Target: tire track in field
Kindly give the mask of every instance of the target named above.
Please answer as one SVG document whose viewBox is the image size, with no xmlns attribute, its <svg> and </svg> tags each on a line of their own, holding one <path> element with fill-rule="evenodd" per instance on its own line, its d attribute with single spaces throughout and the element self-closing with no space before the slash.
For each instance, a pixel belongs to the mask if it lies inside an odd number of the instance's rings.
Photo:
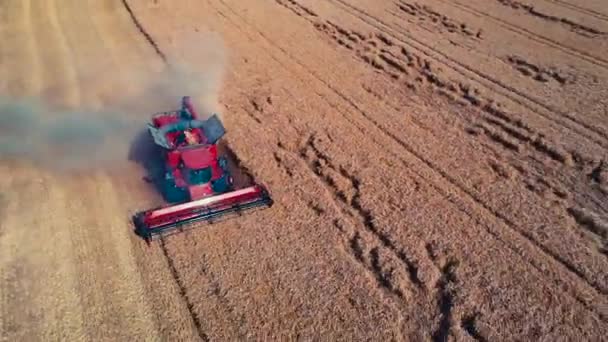
<svg viewBox="0 0 608 342">
<path fill-rule="evenodd" d="M 389 25 L 360 9 L 341 0 L 331 0 L 338 8 L 342 8 L 348 13 L 374 28 L 389 35 L 401 43 L 414 49 L 457 72 L 466 78 L 472 80 L 528 109 L 540 116 L 578 134 L 582 138 L 592 140 L 595 144 L 608 149 L 608 133 L 582 122 L 574 116 L 558 110 L 492 77 L 472 68 L 453 58 L 446 55 L 435 48 L 419 40 L 407 33 L 401 32 L 399 34 L 405 36 L 410 40 L 424 47 L 422 48 L 418 47 L 390 32 L 396 30 Z M 560 120 L 554 116 L 557 114 L 565 119 L 565 121 Z M 472 74 L 476 75 L 479 79 L 475 80 Z M 594 138 L 589 134 L 594 133 Z M 543 111 L 548 112 L 549 114 L 541 112 Z"/>
<path fill-rule="evenodd" d="M 571 174 L 569 169 L 563 170 L 563 162 L 557 150 L 553 150 L 549 144 L 534 138 L 534 133 L 520 128 L 514 125 L 502 116 L 480 110 L 472 110 L 473 117 L 466 115 L 456 117 L 464 123 L 460 129 L 473 136 L 481 136 L 482 140 L 477 142 L 486 150 L 482 154 L 498 156 L 503 156 L 497 160 L 490 157 L 489 165 L 498 177 L 506 179 L 518 179 L 518 187 L 537 194 L 542 198 L 559 202 L 563 207 L 564 211 L 571 205 L 567 203 L 568 194 L 564 188 L 552 179 L 547 179 L 546 167 L 538 158 L 547 152 L 557 163 L 558 169 L 551 169 L 551 173 L 563 171 L 568 174 L 565 180 L 561 179 L 569 186 L 577 203 L 586 203 L 593 202 L 597 208 L 603 208 L 604 213 L 608 211 L 608 206 L 601 203 L 597 189 L 594 190 L 594 184 L 602 185 L 605 181 L 599 175 L 603 173 L 601 161 L 588 175 L 584 170 L 577 169 L 576 174 Z M 368 86 L 362 87 L 382 104 L 399 111 L 406 103 L 394 103 Z M 453 130 L 428 130 L 433 137 L 439 141 L 446 139 L 456 142 Z M 581 236 L 601 253 L 605 249 L 594 240 Z M 583 178 L 586 191 L 577 191 L 579 178 Z M 580 161 L 574 161 L 578 167 L 583 167 L 584 163 Z M 527 159 L 527 168 L 521 165 L 521 161 Z M 497 150 L 496 143 L 503 147 L 502 151 Z M 346 29 L 338 28 L 338 30 L 349 33 Z M 511 165 L 503 164 L 506 158 Z M 404 83 L 399 82 L 397 88 Z M 591 181 L 585 181 L 588 176 Z M 382 49 L 385 53 L 390 51 Z M 415 68 L 411 67 L 408 72 Z M 359 45 L 352 43 L 355 47 Z M 378 110 L 383 111 L 379 106 Z"/>
<path fill-rule="evenodd" d="M 507 21 L 478 10 L 454 0 L 455 1 L 437 0 L 451 6 L 459 8 L 465 11 L 478 16 L 485 17 L 497 23 L 504 28 L 523 36 L 530 40 L 538 42 L 550 47 L 557 49 L 584 60 L 590 63 L 608 70 L 608 60 L 588 53 L 566 45 L 547 37 L 538 34 L 525 28 L 512 24 Z"/>
<path fill-rule="evenodd" d="M 548 156 L 562 166 L 573 166 L 576 170 L 572 177 L 588 178 L 584 169 L 587 162 L 575 153 L 569 153 L 545 140 L 540 133 L 536 132 L 525 124 L 515 119 L 497 103 L 478 93 L 477 89 L 445 78 L 437 67 L 428 60 L 410 51 L 381 34 L 370 34 L 366 36 L 356 31 L 350 30 L 328 21 L 317 20 L 310 17 L 304 17 L 320 32 L 328 37 L 331 44 L 338 44 L 352 52 L 356 58 L 377 69 L 380 73 L 390 77 L 395 85 L 394 89 L 402 92 L 407 88 L 417 91 L 420 85 L 447 98 L 451 102 L 463 106 L 472 105 L 472 113 L 476 114 L 475 118 L 459 115 L 455 115 L 466 125 L 460 128 L 470 135 L 478 135 L 483 132 L 493 141 L 501 145 L 511 152 L 536 162 L 541 162 L 534 155 L 526 156 L 520 153 L 527 151 L 541 154 L 537 157 Z M 554 69 L 532 64 L 513 55 L 509 60 L 515 68 L 520 68 L 527 74 L 538 73 L 533 77 L 545 79 L 552 76 L 558 84 L 570 82 L 567 74 L 561 74 Z M 405 103 L 393 103 L 368 86 L 362 85 L 364 89 L 374 97 L 398 112 Z M 554 189 L 563 197 L 563 189 Z M 434 137 L 441 138 L 435 131 Z M 417 125 L 424 129 L 424 124 Z"/>
<path fill-rule="evenodd" d="M 393 79 L 397 89 L 404 87 L 417 90 L 418 86 L 412 82 L 414 78 L 422 84 L 427 80 L 432 91 L 447 97 L 450 101 L 465 105 L 472 104 L 475 117 L 456 115 L 466 125 L 461 128 L 470 135 L 478 135 L 484 132 L 491 141 L 503 146 L 507 151 L 514 153 L 522 158 L 531 158 L 534 162 L 539 157 L 548 156 L 561 166 L 572 163 L 576 167 L 583 167 L 582 161 L 541 138 L 540 134 L 513 119 L 501 108 L 500 104 L 493 103 L 484 97 L 476 94 L 475 89 L 465 89 L 462 83 L 458 84 L 444 78 L 429 61 L 413 53 L 382 35 L 369 35 L 365 37 L 360 33 L 344 28 L 329 21 L 324 22 L 310 17 L 304 17 L 319 31 L 329 37 L 332 44 L 336 43 L 351 51 L 356 57 Z M 398 112 L 405 103 L 393 104 L 369 87 L 363 85 L 364 89 L 373 96 Z M 547 70 L 528 63 L 524 60 L 515 60 L 524 66 L 528 66 L 541 73 L 549 74 L 552 70 Z M 543 180 L 543 186 L 548 186 L 561 197 L 565 197 L 565 192 L 554 184 L 550 185 Z M 550 74 L 558 80 L 566 81 L 566 77 L 553 72 Z M 585 178 L 584 170 L 577 170 L 575 177 Z M 443 133 L 431 132 L 440 141 Z M 425 124 L 418 124 L 412 119 L 413 123 L 423 129 Z M 291 10 L 295 12 L 294 6 L 285 6 Z M 533 187 L 532 183 L 527 183 L 526 187 Z M 538 174 L 538 180 L 543 178 Z M 464 99 L 468 103 L 461 103 Z M 526 150 L 531 155 L 526 155 Z M 587 198 L 594 201 L 593 197 Z"/>
<path fill-rule="evenodd" d="M 420 258 L 419 254 L 408 251 L 407 263 L 399 263 L 395 257 L 399 255 L 399 244 L 391 242 L 392 238 L 388 235 L 376 230 L 378 239 L 370 238 L 369 233 L 348 209 L 349 202 L 358 196 L 358 189 L 348 186 L 349 180 L 342 178 L 342 165 L 334 164 L 330 155 L 337 155 L 329 147 L 334 144 L 333 138 L 327 133 L 307 133 L 296 130 L 302 135 L 311 137 L 301 144 L 302 148 L 293 150 L 293 141 L 275 143 L 278 148 L 274 154 L 275 161 L 290 178 L 301 179 L 300 167 L 305 170 L 325 186 L 332 199 L 329 208 L 322 204 L 309 203 L 310 208 L 326 221 L 333 223 L 343 237 L 347 255 L 361 265 L 363 269 L 371 275 L 381 291 L 398 304 L 405 300 L 410 303 L 412 294 L 415 298 L 430 294 L 440 298 L 438 306 L 441 310 L 442 323 L 434 335 L 439 337 L 444 335 L 457 324 L 451 314 L 454 295 L 453 290 L 448 290 L 444 285 L 445 281 L 427 283 L 428 278 L 422 280 L 424 286 L 416 281 L 408 281 L 405 270 L 412 273 L 417 280 L 419 270 L 424 276 L 442 269 L 442 275 L 434 279 L 449 278 L 444 271 L 450 269 L 445 265 L 436 265 L 438 270 L 428 270 L 428 263 Z M 252 99 L 257 105 L 242 107 L 243 111 L 257 111 L 248 115 L 261 136 L 271 136 L 271 130 L 265 131 L 264 114 L 273 115 L 272 107 L 263 100 Z M 484 339 L 483 335 L 475 327 L 475 312 L 462 316 L 461 328 L 473 337 Z M 294 101 L 297 97 L 287 89 L 283 88 Z M 241 92 L 242 99 L 247 99 L 251 94 Z M 333 213 L 344 213 L 338 220 Z M 300 158 L 304 148 L 306 158 Z M 386 250 L 382 245 L 397 249 Z M 391 250 L 397 251 L 397 254 L 391 254 Z M 357 227 L 354 231 L 351 227 Z"/>
<path fill-rule="evenodd" d="M 164 237 L 159 238 L 159 245 L 163 255 L 167 262 L 173 278 L 179 290 L 179 295 L 184 301 L 186 305 L 190 316 L 198 334 L 199 338 L 203 341 L 209 341 L 209 338 L 202 328 L 202 324 L 200 319 L 196 313 L 194 307 L 193 303 L 189 299 L 187 293 L 187 289 L 185 285 L 181 280 L 177 269 L 173 260 L 169 254 Z"/>
<path fill-rule="evenodd" d="M 514 153 L 520 153 L 523 148 L 527 147 L 529 142 L 535 149 L 548 154 L 554 159 L 562 163 L 565 161 L 561 158 L 564 156 L 559 150 L 554 150 L 542 140 L 537 140 L 527 132 L 521 131 L 507 122 L 502 121 L 503 117 L 490 111 L 488 112 L 496 117 L 489 117 L 483 114 L 480 118 L 488 123 L 476 123 L 473 119 L 475 130 L 481 128 L 491 139 L 501 143 L 508 149 L 514 150 Z M 542 175 L 535 172 L 533 167 L 532 175 L 536 174 L 536 178 L 525 179 L 525 185 L 527 189 L 536 193 L 545 198 L 547 190 L 553 191 L 554 199 L 560 202 L 565 207 L 571 206 L 563 201 L 567 195 L 561 187 L 546 181 Z M 351 50 L 359 51 L 360 40 L 355 36 L 356 32 L 345 29 L 328 22 L 330 28 L 332 28 L 332 38 L 338 41 L 339 44 Z M 368 59 L 365 55 L 364 60 L 394 78 L 395 75 L 389 72 L 392 66 L 399 66 L 399 69 L 411 77 L 414 77 L 409 73 L 412 69 L 405 66 L 401 67 L 393 61 L 387 62 L 387 65 L 379 64 L 380 61 Z M 395 45 L 389 41 L 385 47 L 380 41 L 375 41 L 373 45 L 374 48 L 378 47 L 382 51 L 381 58 L 385 57 L 383 54 L 395 55 L 388 50 Z M 597 253 L 604 253 L 605 249 L 602 244 L 581 234 L 578 235 L 592 245 L 594 250 L 597 249 Z M 592 202 L 599 208 L 603 207 L 591 193 L 589 196 L 585 195 L 583 197 Z M 506 171 L 499 165 L 493 162 L 492 168 L 501 175 Z M 540 72 L 546 72 L 536 66 L 527 64 L 527 62 L 518 60 L 517 62 L 535 69 Z M 553 75 L 559 83 L 566 79 L 560 75 L 547 71 L 547 74 Z M 327 25 L 319 25 L 318 21 L 307 19 L 318 28 L 322 27 L 327 28 Z M 513 169 L 509 173 L 513 172 L 520 173 L 519 169 Z M 440 91 L 445 89 L 445 85 L 438 83 L 441 87 Z M 574 154 L 575 163 L 581 163 Z M 502 130 L 508 134 L 511 138 L 502 134 Z M 366 47 L 364 51 L 369 51 L 371 47 Z M 529 156 L 534 161 L 538 160 L 532 156 Z M 499 127 L 499 132 L 494 129 Z M 400 75 L 396 75 L 398 80 Z M 586 177 L 582 173 L 581 177 Z M 575 197 L 580 197 L 577 193 Z M 571 183 L 572 187 L 576 185 Z M 479 134 L 478 130 L 475 135 Z M 464 120 L 468 122 L 472 120 Z"/>
<path fill-rule="evenodd" d="M 561 163 L 571 163 L 569 154 L 553 147 L 542 139 L 538 139 L 526 132 L 520 132 L 514 127 L 507 125 L 511 122 L 501 122 L 505 117 L 500 113 L 500 109 L 494 108 L 487 109 L 482 105 L 482 109 L 497 118 L 482 118 L 494 126 L 496 126 L 505 131 L 510 137 L 505 136 L 501 131 L 497 131 L 492 127 L 482 124 L 476 124 L 476 127 L 481 127 L 486 134 L 494 140 L 504 145 L 507 149 L 511 149 L 519 153 L 522 147 L 521 143 L 532 146 L 537 150 L 548 155 L 553 159 Z M 526 182 L 526 186 L 531 190 L 541 194 L 544 188 L 549 187 L 559 198 L 563 198 L 564 194 L 561 188 L 549 184 L 540 178 L 538 178 L 539 181 Z M 352 50 L 357 45 L 358 40 L 344 44 L 343 42 L 351 38 L 349 31 L 339 27 L 334 28 L 339 32 L 347 37 L 341 41 L 337 40 L 340 44 Z M 568 268 L 581 276 L 585 275 L 586 271 L 578 271 L 576 265 L 570 262 L 565 258 L 559 257 L 560 253 L 551 252 L 562 263 L 568 266 Z M 373 67 L 386 71 L 390 70 L 385 66 L 378 63 L 379 61 L 364 58 L 365 61 L 371 63 Z M 441 90 L 445 90 L 445 85 L 441 80 L 431 79 L 432 83 L 436 83 L 440 86 Z M 384 53 L 388 53 L 386 50 L 395 44 L 387 41 L 387 46 L 380 49 Z M 602 207 L 596 200 L 594 196 L 584 196 L 589 200 L 596 203 L 597 206 Z M 388 67 L 399 66 L 400 69 L 403 68 L 394 62 L 387 60 Z M 551 251 L 553 248 L 546 247 L 538 240 L 539 245 L 546 249 L 545 251 Z M 578 160 L 579 156 L 574 154 L 574 162 L 578 163 L 583 162 Z M 525 233 L 528 238 L 536 240 L 533 234 Z M 510 220 L 514 224 L 506 215 L 501 218 Z M 602 253 L 603 249 L 601 248 L 597 250 Z M 381 42 L 376 42 L 375 48 Z M 474 192 L 469 193 L 474 197 Z M 339 39 L 334 35 L 333 39 Z M 388 73 L 392 77 L 396 75 Z M 594 249 L 598 243 L 594 243 Z M 596 282 L 597 286 L 602 282 Z M 318 23 L 314 26 L 319 28 Z M 493 209 L 497 214 L 500 212 Z M 559 74 L 557 77 L 562 80 Z M 510 136 L 516 139 L 514 141 Z"/>
<path fill-rule="evenodd" d="M 328 205 L 308 201 L 307 205 L 316 215 L 334 226 L 341 237 L 343 247 L 341 251 L 368 275 L 378 291 L 395 305 L 400 312 L 407 312 L 413 305 L 432 309 L 413 313 L 417 318 L 429 322 L 440 319 L 442 324 L 424 326 L 424 337 L 444 336 L 455 326 L 451 318 L 454 290 L 449 290 L 444 286 L 446 278 L 453 278 L 452 268 L 446 266 L 456 263 L 455 259 L 448 257 L 448 262 L 438 262 L 429 253 L 403 247 L 388 234 L 376 223 L 369 209 L 364 206 L 361 199 L 363 179 L 344 165 L 332 159 L 330 148 L 334 141 L 328 132 L 299 132 L 307 138 L 294 145 L 294 140 L 284 144 L 281 137 L 275 143 L 277 148 L 274 153 L 274 158 L 279 168 L 284 170 L 287 177 L 294 178 L 296 173 L 302 175 L 301 170 L 328 193 Z M 254 108 L 240 107 L 258 125 L 260 132 L 264 132 L 265 121 L 260 119 L 268 106 L 251 105 Z M 283 88 L 292 99 L 297 98 L 290 90 Z M 401 316 L 398 325 L 403 326 L 405 317 Z M 245 99 L 251 95 L 242 92 Z M 230 22 L 236 26 L 235 22 L 227 18 Z M 365 134 L 358 126 L 360 134 Z"/>
<path fill-rule="evenodd" d="M 297 147 L 291 148 L 286 146 L 294 146 L 293 140 L 287 145 L 280 138 L 270 144 L 275 144 L 277 148 L 273 156 L 276 163 L 289 177 L 294 178 L 294 165 L 298 166 L 319 183 L 330 195 L 334 211 L 338 218 L 327 217 L 345 238 L 345 247 L 352 247 L 353 243 L 362 239 L 372 242 L 376 251 L 379 249 L 389 254 L 389 258 L 401 264 L 402 270 L 407 271 L 407 275 L 401 273 L 401 279 L 409 278 L 409 282 L 419 288 L 423 286 L 422 282 L 418 277 L 419 258 L 410 255 L 389 236 L 381 231 L 380 227 L 374 222 L 370 212 L 361 202 L 361 189 L 362 179 L 355 173 L 345 166 L 334 162 L 325 147 L 327 143 L 333 141 L 329 134 L 305 132 L 299 131 L 296 127 L 290 126 L 299 132 L 298 136 L 303 136 L 308 138 L 296 143 Z M 366 266 L 363 260 L 363 252 L 357 248 L 350 254 L 367 269 L 377 280 L 380 287 L 397 297 L 403 298 L 407 281 L 394 284 L 381 269 L 378 257 L 375 263 Z M 260 131 L 264 131 L 264 124 L 263 115 L 271 105 L 267 100 L 264 104 L 254 97 L 249 101 L 251 109 L 243 106 L 242 110 L 254 121 L 260 126 Z M 327 210 L 315 203 L 309 202 L 307 206 L 319 216 L 325 215 Z M 346 232 L 348 225 L 344 225 L 344 221 L 350 222 L 351 226 L 359 228 L 352 232 Z M 283 89 L 292 99 L 297 98 L 289 89 Z M 236 23 L 222 14 L 232 24 L 238 29 L 242 30 Z M 250 98 L 252 95 L 242 92 L 242 98 Z M 270 56 L 283 66 L 281 62 Z"/>
<path fill-rule="evenodd" d="M 566 17 L 561 17 L 546 13 L 546 12 L 535 9 L 534 5 L 516 0 L 496 0 L 501 4 L 506 7 L 510 8 L 514 10 L 521 11 L 529 15 L 546 21 L 552 23 L 560 24 L 577 34 L 589 38 L 594 38 L 606 35 L 607 33 L 586 25 L 574 21 Z M 513 25 L 518 27 L 517 25 Z"/>
<path fill-rule="evenodd" d="M 430 162 L 393 134 L 387 131 L 349 98 L 329 84 L 314 72 L 310 70 L 297 59 L 292 56 L 284 49 L 277 45 L 236 12 L 222 0 L 218 0 L 236 16 L 251 27 L 272 46 L 285 54 L 291 60 L 296 63 L 343 100 L 366 120 L 371 122 L 383 135 L 391 140 L 415 159 L 422 165 L 431 169 L 436 175 L 429 177 L 417 171 L 412 171 L 418 176 L 426 181 L 439 193 L 475 222 L 486 229 L 489 234 L 502 243 L 514 253 L 520 256 L 541 274 L 548 275 L 558 283 L 559 276 L 550 273 L 542 261 L 538 262 L 525 256 L 522 245 L 537 251 L 547 262 L 552 263 L 559 269 L 573 276 L 579 283 L 588 286 L 596 293 L 603 293 L 603 290 L 583 277 L 578 270 L 558 256 L 547 250 L 545 246 L 540 246 L 524 232 L 519 231 L 511 222 L 503 217 L 498 216 L 489 208 L 460 184 L 455 182 L 451 177 L 444 172 L 436 169 Z M 600 313 L 576 292 L 562 285 L 558 287 L 590 311 L 603 317 L 603 313 Z M 489 214 L 504 225 L 514 236 L 508 237 L 509 234 L 486 223 L 484 217 L 470 208 L 476 207 L 481 211 Z M 433 178 L 437 178 L 457 189 L 459 193 L 458 198 L 454 198 L 453 192 L 449 190 L 444 190 L 441 185 L 436 184 Z M 400 161 L 407 167 L 416 169 L 417 167 L 401 157 L 387 150 L 395 159 Z M 357 124 L 344 113 L 338 111 L 346 120 L 357 127 Z M 317 93 L 329 106 L 334 107 L 322 94 Z M 386 145 L 379 142 L 372 135 L 372 140 L 381 147 Z M 271 57 L 284 67 L 286 67 L 272 55 Z M 365 128 L 358 127 L 360 130 Z"/>
<path fill-rule="evenodd" d="M 395 4 L 399 11 L 389 11 L 392 15 L 401 20 L 406 20 L 426 29 L 425 23 L 430 25 L 436 29 L 430 31 L 442 33 L 446 32 L 458 34 L 465 39 L 469 39 L 475 42 L 482 39 L 482 30 L 474 27 L 471 27 L 466 23 L 450 17 L 439 12 L 427 5 L 416 2 L 410 2 L 403 0 L 398 0 Z"/>
<path fill-rule="evenodd" d="M 529 143 L 535 151 L 565 165 L 572 163 L 570 153 L 542 139 L 539 134 L 520 121 L 511 117 L 510 113 L 502 109 L 502 105 L 485 96 L 479 95 L 479 91 L 462 82 L 457 82 L 446 79 L 430 61 L 414 53 L 380 34 L 364 38 L 362 34 L 344 28 L 331 22 L 310 21 L 317 30 L 330 38 L 331 43 L 337 43 L 351 51 L 360 60 L 388 76 L 399 85 L 416 91 L 419 86 L 426 85 L 434 92 L 445 97 L 449 100 L 465 106 L 471 104 L 475 113 L 481 113 L 483 117 L 490 116 L 501 130 L 516 140 L 501 135 L 503 132 L 490 129 L 485 130 L 492 139 L 508 148 L 518 152 Z M 366 91 L 382 101 L 382 97 L 368 87 L 362 86 Z M 465 118 L 465 123 L 479 126 L 479 122 Z M 425 129 L 424 125 L 416 123 L 420 128 Z M 398 107 L 394 106 L 390 107 L 398 111 Z"/>
<path fill-rule="evenodd" d="M 344 29 L 334 25 L 336 31 L 348 37 L 348 33 L 349 32 Z M 477 197 L 465 188 L 464 185 L 460 184 L 461 188 L 466 191 L 469 195 L 474 197 L 480 204 L 483 204 L 483 202 L 479 200 L 477 200 Z M 338 40 L 341 46 L 342 45 L 348 47 L 350 43 L 345 43 L 346 40 L 347 42 L 350 37 L 342 40 Z M 374 67 L 379 67 L 376 63 L 372 63 Z M 493 211 L 493 209 L 487 206 L 486 205 L 486 209 L 489 209 Z M 392 43 L 387 41 L 387 45 L 392 45 Z M 510 226 L 514 229 L 515 229 L 514 223 Z M 543 244 L 539 244 L 539 246 L 546 249 L 547 248 L 541 245 Z M 566 262 L 568 261 L 563 260 L 559 260 L 559 261 L 568 263 Z M 353 39 L 353 41 L 359 41 L 359 39 Z M 380 40 L 382 40 L 386 41 L 386 37 Z M 544 149 L 548 148 L 546 146 L 542 148 Z M 570 267 L 570 269 L 575 269 L 574 267 Z M 288 8 L 293 9 L 293 6 Z M 493 213 L 497 214 L 497 211 Z M 507 218 L 505 217 L 501 217 L 505 219 Z M 529 238 L 533 238 L 530 235 Z M 355 38 L 357 37 L 353 37 L 351 38 Z M 398 138 L 395 139 L 399 140 Z M 551 152 L 550 149 L 549 152 Z"/>
<path fill-rule="evenodd" d="M 133 11 L 130 5 L 128 0 L 121 0 L 133 23 L 147 41 L 153 48 L 157 55 L 166 63 L 168 63 L 168 59 L 164 53 L 159 47 L 155 40 L 151 36 L 142 25 Z"/>
<path fill-rule="evenodd" d="M 542 268 L 538 268 L 539 271 L 543 272 L 541 271 L 542 269 Z M 297 61 L 297 59 L 293 58 L 291 58 L 295 61 Z M 457 206 L 461 209 L 463 208 L 461 206 Z M 533 266 L 537 266 L 533 263 L 535 262 L 532 262 Z M 352 103 L 350 104 L 353 105 L 356 107 L 356 105 Z M 443 193 L 445 195 L 449 197 L 446 193 Z M 559 262 L 561 260 L 557 259 L 559 260 L 554 260 L 557 261 Z M 510 227 L 513 229 L 513 228 L 512 224 Z M 278 49 L 282 50 L 279 46 Z M 569 267 L 569 269 L 572 269 L 572 267 Z M 406 161 L 403 162 L 407 163 Z M 424 176 L 421 177 L 425 178 Z M 332 87 L 330 86 L 329 86 L 330 88 Z M 346 99 L 347 101 L 349 100 L 347 99 Z M 393 138 L 395 138 L 394 135 Z M 396 138 L 397 140 L 399 139 L 397 138 Z M 498 217 L 497 217 L 497 218 L 501 219 Z M 480 221 L 478 220 L 477 220 L 478 222 Z M 515 250 L 516 252 L 518 251 L 516 250 Z M 546 252 L 546 251 L 547 250 L 543 251 Z M 321 81 L 323 82 L 322 79 Z M 532 242 L 534 241 L 529 241 Z M 443 192 L 439 192 L 441 193 Z M 491 231 L 490 233 L 492 233 Z M 505 242 L 504 240 L 503 242 Z M 517 231 L 516 232 L 517 234 Z M 582 303 L 582 300 L 581 301 Z"/>
<path fill-rule="evenodd" d="M 590 280 L 580 271 L 575 266 L 555 252 L 546 247 L 539 242 L 530 234 L 524 231 L 518 230 L 512 221 L 483 202 L 462 184 L 439 169 L 433 162 L 428 160 L 419 154 L 417 154 L 411 146 L 394 134 L 387 132 L 396 141 L 403 145 L 407 145 L 406 149 L 414 154 L 420 159 L 426 162 L 429 167 L 431 167 L 441 173 L 444 179 L 450 180 L 452 184 L 458 187 L 485 209 L 490 211 L 493 215 L 505 223 L 513 230 L 541 249 L 544 254 L 551 257 L 564 266 L 569 271 L 577 276 L 582 280 L 586 282 L 602 294 L 604 294 L 606 290 L 597 283 Z M 374 124 L 379 125 L 375 121 Z M 378 126 L 379 128 L 383 129 L 382 127 Z"/>
<path fill-rule="evenodd" d="M 390 254 L 389 258 L 401 264 L 400 270 L 391 270 L 388 277 L 382 267 L 379 256 L 369 251 L 374 260 L 368 261 L 370 266 L 366 267 L 376 278 L 380 287 L 384 288 L 402 300 L 406 291 L 419 290 L 424 284 L 418 276 L 419 261 L 408 253 L 401 247 L 388 235 L 382 232 L 380 227 L 375 223 L 369 210 L 361 204 L 361 179 L 342 165 L 336 166 L 329 155 L 318 146 L 319 135 L 312 134 L 305 141 L 297 152 L 288 150 L 279 140 L 277 146 L 282 153 L 289 153 L 291 159 L 300 159 L 313 176 L 318 179 L 331 195 L 337 213 L 341 213 L 341 218 L 333 220 L 333 224 L 336 228 L 344 233 L 345 227 L 341 220 L 351 221 L 352 226 L 359 228 L 347 237 L 354 256 L 365 266 L 361 246 L 353 247 L 363 237 L 374 242 L 374 249 L 382 249 Z M 319 215 L 323 213 L 323 209 L 313 208 Z M 414 285 L 414 289 L 408 289 L 408 283 Z"/>
<path fill-rule="evenodd" d="M 606 14 L 574 4 L 561 0 L 545 0 L 554 3 L 562 7 L 571 9 L 572 10 L 579 12 L 579 13 L 589 15 L 602 20 L 607 21 L 608 21 L 608 14 Z"/>
<path fill-rule="evenodd" d="M 88 7 L 91 8 L 93 13 L 104 13 L 104 16 L 94 15 L 91 19 L 97 22 L 96 27 L 101 36 L 110 48 L 109 50 L 112 54 L 118 68 L 129 70 L 135 68 L 136 65 L 142 69 L 150 65 L 154 64 L 149 58 L 142 61 L 143 57 L 149 56 L 152 51 L 157 52 L 153 45 L 151 45 L 147 39 L 141 39 L 141 32 L 139 28 L 133 30 L 133 19 L 130 12 L 126 11 L 122 1 L 112 0 L 87 0 Z M 152 58 L 153 62 L 162 58 Z"/>
<path fill-rule="evenodd" d="M 512 67 L 523 75 L 529 77 L 538 82 L 546 83 L 547 82 L 556 82 L 561 86 L 566 84 L 575 82 L 575 78 L 573 75 L 569 75 L 561 71 L 557 68 L 553 66 L 548 66 L 538 65 L 531 62 L 522 57 L 515 55 L 508 55 L 506 60 Z"/>
</svg>

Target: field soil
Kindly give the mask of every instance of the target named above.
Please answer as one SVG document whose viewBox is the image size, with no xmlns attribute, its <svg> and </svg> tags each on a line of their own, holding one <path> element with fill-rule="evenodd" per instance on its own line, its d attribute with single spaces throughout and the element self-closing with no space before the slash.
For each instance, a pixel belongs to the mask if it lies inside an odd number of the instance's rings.
<svg viewBox="0 0 608 342">
<path fill-rule="evenodd" d="M 253 1 L 231 0 L 9 0 L 0 2 L 0 336 L 6 341 L 89 340 L 220 340 L 267 339 L 487 341 L 500 340 L 604 340 L 608 334 L 608 7 L 599 0 L 275 0 Z M 159 239 L 148 245 L 134 234 L 130 218 L 135 212 L 162 204 L 160 196 L 145 180 L 137 138 L 154 112 L 178 109 L 182 95 L 191 95 L 203 113 L 219 112 L 226 128 L 225 147 L 245 172 L 268 187 L 276 204 L 270 208 Z"/>
</svg>

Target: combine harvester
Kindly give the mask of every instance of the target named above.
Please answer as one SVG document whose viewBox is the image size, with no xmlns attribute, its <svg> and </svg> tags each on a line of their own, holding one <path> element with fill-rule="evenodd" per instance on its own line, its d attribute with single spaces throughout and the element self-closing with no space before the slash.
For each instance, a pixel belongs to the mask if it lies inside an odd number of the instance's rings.
<svg viewBox="0 0 608 342">
<path fill-rule="evenodd" d="M 241 214 L 244 210 L 272 206 L 273 201 L 264 185 L 256 184 L 238 189 L 235 188 L 228 161 L 224 156 L 218 157 L 218 141 L 225 133 L 225 129 L 216 114 L 203 121 L 199 119 L 189 97 L 185 95 L 182 99 L 182 106 L 180 110 L 158 113 L 152 116 L 152 122 L 148 124 L 148 129 L 159 151 L 163 166 L 159 177 L 153 177 L 165 200 L 173 204 L 137 213 L 133 217 L 136 234 L 144 238 L 148 243 L 155 237 L 198 221 L 211 222 L 230 213 Z"/>
</svg>

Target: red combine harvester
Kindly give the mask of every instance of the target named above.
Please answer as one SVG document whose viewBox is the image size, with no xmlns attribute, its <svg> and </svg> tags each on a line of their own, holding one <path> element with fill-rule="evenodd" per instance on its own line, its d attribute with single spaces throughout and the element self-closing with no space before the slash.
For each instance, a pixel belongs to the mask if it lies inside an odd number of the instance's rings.
<svg viewBox="0 0 608 342">
<path fill-rule="evenodd" d="M 148 124 L 148 129 L 157 148 L 161 151 L 162 171 L 154 178 L 166 201 L 173 204 L 138 213 L 133 218 L 136 233 L 148 242 L 154 237 L 197 221 L 211 221 L 229 213 L 240 213 L 244 210 L 272 206 L 273 201 L 265 187 L 257 184 L 235 190 L 233 178 L 229 170 L 229 164 L 226 158 L 222 156 L 218 157 L 218 141 L 225 133 L 225 129 L 216 114 L 203 121 L 199 119 L 189 97 L 185 95 L 182 99 L 182 106 L 180 110 L 158 113 L 152 116 L 152 122 Z"/>
</svg>

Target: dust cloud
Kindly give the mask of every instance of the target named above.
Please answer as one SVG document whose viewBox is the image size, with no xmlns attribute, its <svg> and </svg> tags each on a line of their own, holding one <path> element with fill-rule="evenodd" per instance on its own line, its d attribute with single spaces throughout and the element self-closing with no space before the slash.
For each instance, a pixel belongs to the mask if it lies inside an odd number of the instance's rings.
<svg viewBox="0 0 608 342">
<path fill-rule="evenodd" d="M 55 169 L 77 169 L 100 166 L 121 157 L 119 149 L 121 144 L 128 143 L 129 135 L 137 129 L 136 122 L 129 120 L 118 112 L 95 112 L 84 109 L 68 112 L 60 112 L 37 99 L 14 100 L 0 97 L 0 158 L 32 162 L 38 166 L 49 167 Z"/>
<path fill-rule="evenodd" d="M 182 95 L 191 95 L 201 117 L 205 118 L 215 113 L 222 117 L 223 112 L 218 100 L 218 94 L 221 88 L 225 65 L 225 52 L 221 40 L 214 36 L 204 38 L 187 41 L 191 48 L 183 50 L 188 54 L 168 56 L 167 65 L 160 70 L 154 71 L 138 66 L 122 66 L 114 71 L 101 61 L 91 62 L 83 78 L 94 80 L 90 83 L 93 90 L 96 84 L 104 84 L 110 95 L 103 98 L 100 108 L 87 107 L 87 103 L 67 108 L 56 106 L 42 98 L 17 98 L 0 95 L 0 162 L 14 160 L 33 164 L 38 167 L 65 172 L 112 168 L 127 162 L 134 140 L 145 133 L 146 125 L 153 113 L 163 111 L 179 109 Z"/>
</svg>

